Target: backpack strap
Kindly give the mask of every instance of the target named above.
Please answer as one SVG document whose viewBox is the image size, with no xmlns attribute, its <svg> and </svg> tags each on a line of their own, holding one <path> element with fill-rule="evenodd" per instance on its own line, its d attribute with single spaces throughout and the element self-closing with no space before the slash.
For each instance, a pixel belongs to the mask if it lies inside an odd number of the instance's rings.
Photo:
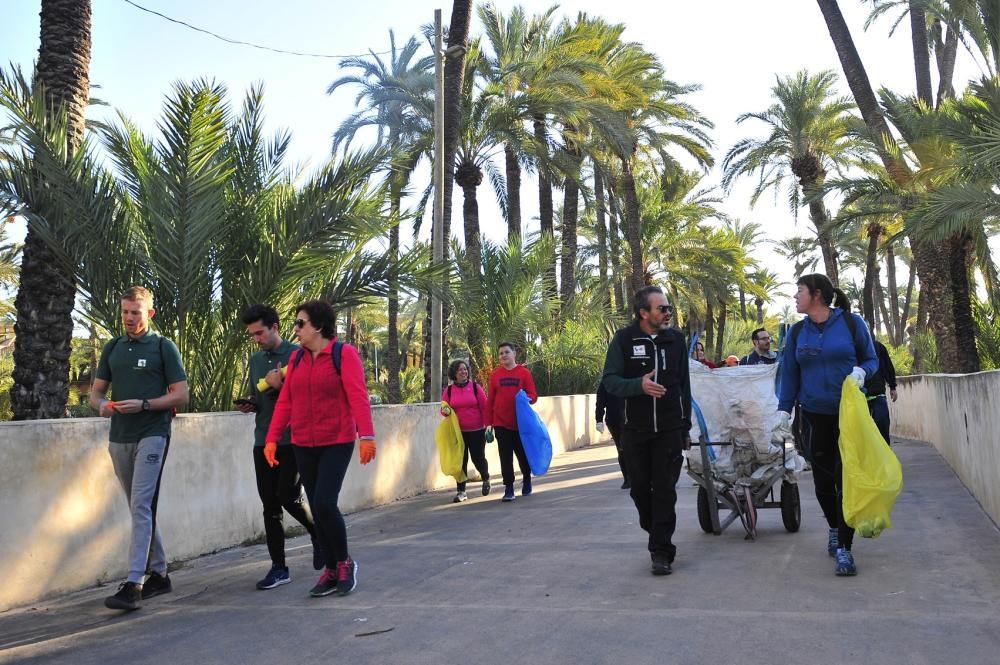
<svg viewBox="0 0 1000 665">
<path fill-rule="evenodd" d="M 449 384 L 447 387 L 446 391 L 447 397 L 447 401 L 450 405 L 451 403 L 451 397 L 452 385 L 454 384 Z"/>
<path fill-rule="evenodd" d="M 335 371 L 338 377 L 341 375 L 342 361 L 343 343 L 339 341 L 335 341 L 332 350 L 332 360 Z M 291 361 L 292 368 L 295 369 L 304 355 L 305 349 L 300 348 L 294 354 Z"/>
</svg>

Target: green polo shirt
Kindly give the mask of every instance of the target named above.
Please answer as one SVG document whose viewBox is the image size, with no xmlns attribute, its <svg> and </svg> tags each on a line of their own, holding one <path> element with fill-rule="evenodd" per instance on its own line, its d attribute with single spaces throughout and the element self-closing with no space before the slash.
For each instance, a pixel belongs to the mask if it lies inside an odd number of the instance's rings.
<svg viewBox="0 0 1000 665">
<path fill-rule="evenodd" d="M 279 392 L 269 387 L 265 392 L 258 391 L 257 384 L 268 372 L 276 368 L 279 362 L 283 368 L 287 366 L 293 353 L 301 347 L 285 340 L 274 350 L 262 350 L 253 354 L 250 359 L 249 370 L 251 391 L 256 400 L 257 408 L 255 422 L 254 446 L 264 446 L 265 438 L 273 415 Z M 278 445 L 285 445 L 290 444 L 290 427 L 280 440 Z"/>
<path fill-rule="evenodd" d="M 148 332 L 140 338 L 133 340 L 127 336 L 117 337 L 104 345 L 96 373 L 96 378 L 112 383 L 110 398 L 114 400 L 151 399 L 165 395 L 170 384 L 187 380 L 179 352 L 174 343 L 152 332 Z M 112 414 L 109 441 L 120 443 L 134 443 L 145 437 L 170 435 L 172 412 L 169 410 L 151 410 L 132 414 Z"/>
</svg>

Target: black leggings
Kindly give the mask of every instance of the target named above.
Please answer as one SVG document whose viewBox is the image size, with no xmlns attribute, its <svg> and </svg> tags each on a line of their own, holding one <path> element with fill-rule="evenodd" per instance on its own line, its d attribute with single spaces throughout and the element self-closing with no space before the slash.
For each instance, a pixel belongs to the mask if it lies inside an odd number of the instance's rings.
<svg viewBox="0 0 1000 665">
<path fill-rule="evenodd" d="M 276 455 L 279 465 L 273 468 L 268 465 L 263 453 L 263 446 L 254 447 L 253 454 L 257 488 L 263 507 L 263 515 L 267 547 L 273 565 L 285 567 L 285 538 L 283 520 L 283 509 L 303 526 L 313 537 L 315 533 L 313 519 L 309 504 L 305 500 L 294 453 L 291 445 L 283 445 L 278 447 Z"/>
<path fill-rule="evenodd" d="M 819 414 L 802 410 L 802 442 L 804 451 L 812 466 L 816 497 L 821 507 L 830 528 L 838 529 L 839 544 L 842 548 L 850 550 L 853 542 L 854 530 L 845 523 L 842 508 L 843 490 L 842 465 L 839 447 L 839 415 Z"/>
<path fill-rule="evenodd" d="M 504 485 L 513 485 L 514 479 L 513 457 L 516 455 L 523 479 L 530 479 L 531 471 L 520 436 L 518 431 L 499 427 L 494 428 L 501 465 L 501 472 Z"/>
<path fill-rule="evenodd" d="M 315 447 L 294 447 L 296 460 L 305 490 L 312 508 L 315 524 L 316 539 L 320 544 L 326 568 L 334 569 L 337 563 L 349 559 L 347 542 L 346 525 L 338 506 L 339 493 L 354 450 L 354 442 Z"/>
<path fill-rule="evenodd" d="M 462 432 L 464 447 L 462 471 L 467 475 L 467 467 L 470 456 L 475 467 L 484 481 L 489 478 L 488 463 L 485 454 L 485 429 Z M 457 492 L 465 491 L 466 487 L 466 482 L 457 482 Z"/>
</svg>

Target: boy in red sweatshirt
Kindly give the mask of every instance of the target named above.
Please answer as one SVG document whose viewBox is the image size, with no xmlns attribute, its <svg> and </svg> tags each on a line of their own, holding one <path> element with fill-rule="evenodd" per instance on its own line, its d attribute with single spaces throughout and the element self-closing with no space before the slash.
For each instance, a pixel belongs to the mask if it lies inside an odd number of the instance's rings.
<svg viewBox="0 0 1000 665">
<path fill-rule="evenodd" d="M 495 432 L 501 464 L 501 470 L 505 491 L 502 502 L 514 502 L 514 479 L 513 458 L 516 454 L 522 475 L 522 497 L 532 494 L 531 471 L 518 430 L 515 408 L 515 397 L 521 388 L 525 391 L 531 403 L 535 403 L 538 397 L 533 378 L 529 370 L 516 362 L 515 346 L 509 342 L 502 342 L 498 347 L 500 366 L 495 369 L 491 375 L 489 385 L 487 411 L 487 423 Z"/>
</svg>

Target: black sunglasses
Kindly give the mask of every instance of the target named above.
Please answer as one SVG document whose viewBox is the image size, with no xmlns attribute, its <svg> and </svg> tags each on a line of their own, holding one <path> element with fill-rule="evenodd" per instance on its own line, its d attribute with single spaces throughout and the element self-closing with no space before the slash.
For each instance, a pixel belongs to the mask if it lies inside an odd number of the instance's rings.
<svg viewBox="0 0 1000 665">
<path fill-rule="evenodd" d="M 661 305 L 656 307 L 660 312 L 665 314 L 670 313 L 674 311 L 674 305 Z"/>
<path fill-rule="evenodd" d="M 302 319 L 296 319 L 294 324 L 296 328 L 301 328 L 305 326 L 308 322 Z"/>
</svg>

